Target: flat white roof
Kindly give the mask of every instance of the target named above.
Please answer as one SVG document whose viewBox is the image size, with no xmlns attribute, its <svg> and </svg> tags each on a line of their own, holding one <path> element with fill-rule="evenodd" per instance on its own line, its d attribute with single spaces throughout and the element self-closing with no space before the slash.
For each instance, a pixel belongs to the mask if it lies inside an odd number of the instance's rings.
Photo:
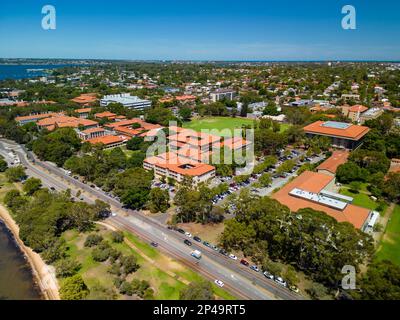
<svg viewBox="0 0 400 320">
<path fill-rule="evenodd" d="M 348 204 L 349 203 L 338 200 L 319 194 L 311 192 L 296 188 L 295 188 L 289 192 L 290 195 L 307 200 L 336 209 L 340 210 L 344 210 Z"/>
</svg>

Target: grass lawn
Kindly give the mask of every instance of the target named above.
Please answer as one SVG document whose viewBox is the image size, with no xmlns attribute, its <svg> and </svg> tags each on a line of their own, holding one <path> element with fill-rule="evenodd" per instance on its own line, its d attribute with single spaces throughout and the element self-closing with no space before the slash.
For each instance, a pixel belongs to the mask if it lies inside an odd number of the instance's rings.
<svg viewBox="0 0 400 320">
<path fill-rule="evenodd" d="M 141 280 L 145 280 L 149 282 L 154 290 L 155 299 L 175 300 L 179 298 L 179 293 L 189 282 L 203 280 L 201 276 L 168 257 L 164 256 L 156 249 L 138 239 L 135 235 L 129 233 L 125 233 L 126 238 L 137 248 L 138 252 L 125 243 L 112 243 L 110 237 L 110 231 L 103 227 L 99 227 L 97 233 L 102 234 L 104 238 L 108 240 L 111 245 L 126 255 L 133 254 L 136 258 L 141 267 L 133 274 L 129 276 L 128 280 L 135 278 Z M 66 240 L 68 248 L 67 254 L 80 262 L 82 267 L 79 272 L 81 274 L 89 288 L 98 283 L 106 287 L 113 287 L 113 282 L 114 276 L 107 271 L 109 267 L 108 263 L 100 263 L 93 260 L 91 256 L 91 248 L 85 248 L 83 244 L 87 234 L 81 234 L 74 230 L 69 230 L 63 234 L 63 238 Z M 213 289 L 216 296 L 223 299 L 236 299 L 225 291 L 213 285 Z M 150 261 L 144 257 L 150 258 Z M 122 299 L 123 295 L 118 297 Z"/>
<path fill-rule="evenodd" d="M 251 119 L 242 118 L 222 117 L 204 117 L 187 122 L 183 124 L 183 127 L 186 128 L 192 129 L 196 131 L 200 131 L 203 129 L 211 130 L 214 129 L 221 131 L 226 129 L 226 132 L 222 132 L 217 135 L 224 136 L 229 136 L 231 131 L 232 133 L 234 129 L 241 129 L 242 125 L 249 125 L 253 126 L 255 120 Z M 281 131 L 285 131 L 289 126 L 288 124 L 281 124 Z"/>
<path fill-rule="evenodd" d="M 347 196 L 354 198 L 353 204 L 362 207 L 372 210 L 376 210 L 379 206 L 379 203 L 372 200 L 368 194 L 362 192 L 367 192 L 366 190 L 366 186 L 363 185 L 360 191 L 360 193 L 354 193 L 350 191 L 347 187 L 343 188 L 341 188 L 340 193 Z M 383 210 L 381 213 L 383 214 L 386 210 L 387 206 L 385 205 Z"/>
<path fill-rule="evenodd" d="M 381 260 L 385 260 L 383 259 L 389 260 L 396 264 L 400 266 L 400 205 L 396 205 L 391 217 L 390 221 L 388 222 L 386 230 L 381 243 L 377 251 L 376 259 Z"/>
</svg>

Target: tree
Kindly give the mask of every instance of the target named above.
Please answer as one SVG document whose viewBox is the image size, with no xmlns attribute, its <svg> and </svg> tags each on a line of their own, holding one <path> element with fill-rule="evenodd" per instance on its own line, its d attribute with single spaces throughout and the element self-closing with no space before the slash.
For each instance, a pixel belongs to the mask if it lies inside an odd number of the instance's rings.
<svg viewBox="0 0 400 320">
<path fill-rule="evenodd" d="M 138 270 L 140 266 L 139 265 L 135 256 L 131 255 L 127 256 L 124 256 L 120 258 L 121 265 L 125 274 L 129 274 Z"/>
<path fill-rule="evenodd" d="M 27 202 L 27 200 L 21 196 L 21 193 L 17 190 L 11 190 L 7 192 L 4 198 L 4 201 L 5 205 L 13 211 L 17 211 L 24 206 Z"/>
<path fill-rule="evenodd" d="M 12 167 L 8 168 L 5 172 L 5 174 L 9 182 L 16 182 L 20 181 L 26 177 L 26 175 L 25 170 L 23 166 L 15 166 L 17 167 Z"/>
<path fill-rule="evenodd" d="M 202 281 L 200 282 L 193 282 L 188 285 L 188 286 L 181 290 L 180 295 L 180 300 L 214 300 L 214 297 L 212 287 L 209 281 Z"/>
<path fill-rule="evenodd" d="M 8 166 L 7 162 L 4 159 L 0 157 L 0 172 L 5 172 L 7 170 Z"/>
<path fill-rule="evenodd" d="M 400 173 L 392 173 L 394 172 L 390 173 L 389 174 L 387 178 L 386 183 L 383 184 L 383 191 L 388 198 L 393 201 L 400 201 Z"/>
<path fill-rule="evenodd" d="M 262 187 L 266 187 L 270 185 L 272 183 L 272 179 L 270 174 L 268 173 L 264 173 L 264 175 L 263 173 L 259 179 L 259 183 L 260 183 Z"/>
<path fill-rule="evenodd" d="M 160 188 L 154 188 L 150 190 L 149 201 L 149 205 L 148 203 L 149 210 L 153 213 L 161 212 L 165 212 L 168 209 L 169 205 L 169 194 L 168 190 L 164 190 Z"/>
<path fill-rule="evenodd" d="M 60 291 L 60 295 L 61 299 L 66 300 L 82 300 L 86 298 L 90 292 L 81 276 L 79 275 L 74 275 L 76 276 L 69 277 L 64 280 L 61 285 Z"/>
<path fill-rule="evenodd" d="M 32 178 L 27 179 L 23 187 L 23 191 L 28 195 L 32 195 L 35 192 L 41 188 L 42 184 L 40 179 L 35 178 L 31 177 Z"/>
<path fill-rule="evenodd" d="M 364 181 L 364 179 L 368 176 L 365 171 L 356 164 L 353 162 L 348 162 L 346 163 L 341 165 L 337 168 L 336 175 L 337 180 L 342 183 L 349 183 L 353 181 Z"/>
<path fill-rule="evenodd" d="M 126 147 L 129 150 L 140 150 L 141 146 L 144 142 L 144 138 L 139 136 L 134 136 L 136 137 L 133 137 L 127 142 Z"/>
<path fill-rule="evenodd" d="M 362 185 L 360 181 L 353 181 L 349 184 L 350 190 L 351 192 L 355 193 L 359 193 L 359 189 L 360 190 Z"/>
<path fill-rule="evenodd" d="M 306 290 L 314 300 L 319 300 L 327 296 L 328 292 L 326 287 L 323 285 L 319 283 L 314 283 L 316 282 L 312 283 L 311 287 Z"/>
<path fill-rule="evenodd" d="M 369 265 L 367 272 L 361 277 L 360 285 L 361 289 L 359 292 L 350 292 L 356 298 L 368 300 L 400 300 L 400 267 L 387 260 L 382 260 L 384 261 L 374 262 Z"/>
<path fill-rule="evenodd" d="M 84 246 L 87 247 L 92 247 L 97 245 L 103 241 L 103 237 L 101 235 L 95 234 L 89 234 L 86 238 L 85 243 L 84 241 Z"/>
<path fill-rule="evenodd" d="M 297 273 L 294 267 L 292 266 L 288 266 L 286 271 L 285 272 L 283 276 L 290 285 L 297 285 L 299 281 Z"/>
<path fill-rule="evenodd" d="M 66 258 L 64 259 L 58 260 L 55 265 L 56 269 L 57 276 L 63 278 L 74 276 L 79 270 L 81 266 L 79 262 L 71 258 Z"/>
<path fill-rule="evenodd" d="M 191 108 L 187 107 L 181 107 L 179 110 L 179 115 L 184 122 L 185 120 L 185 122 L 190 120 L 192 112 Z"/>
<path fill-rule="evenodd" d="M 98 283 L 97 283 L 92 286 L 91 285 L 90 293 L 87 297 L 88 300 L 115 300 L 119 297 L 114 289 L 115 288 L 105 287 L 104 287 Z"/>
<path fill-rule="evenodd" d="M 111 238 L 113 242 L 118 243 L 122 243 L 124 239 L 124 235 L 123 232 L 119 231 L 112 231 L 111 234 Z"/>
</svg>

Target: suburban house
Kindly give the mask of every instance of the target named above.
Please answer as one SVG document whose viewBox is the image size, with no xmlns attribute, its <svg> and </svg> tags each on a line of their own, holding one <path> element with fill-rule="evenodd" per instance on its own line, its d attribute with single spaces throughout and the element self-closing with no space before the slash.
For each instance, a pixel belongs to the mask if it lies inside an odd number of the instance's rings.
<svg viewBox="0 0 400 320">
<path fill-rule="evenodd" d="M 352 150 L 356 148 L 361 145 L 364 136 L 368 133 L 370 129 L 364 126 L 354 125 L 350 123 L 346 123 L 333 121 L 317 121 L 304 127 L 304 131 L 308 137 L 321 136 L 325 136 L 330 138 L 332 142 L 333 147 L 348 149 Z"/>
<path fill-rule="evenodd" d="M 306 171 L 271 196 L 282 204 L 287 206 L 291 211 L 296 212 L 303 208 L 311 208 L 315 210 L 324 212 L 335 219 L 339 222 L 346 222 L 351 223 L 354 227 L 366 232 L 372 232 L 374 225 L 379 217 L 379 213 L 368 209 L 357 206 L 352 204 L 353 198 L 339 194 L 335 192 L 335 177 L 327 174 Z"/>
</svg>

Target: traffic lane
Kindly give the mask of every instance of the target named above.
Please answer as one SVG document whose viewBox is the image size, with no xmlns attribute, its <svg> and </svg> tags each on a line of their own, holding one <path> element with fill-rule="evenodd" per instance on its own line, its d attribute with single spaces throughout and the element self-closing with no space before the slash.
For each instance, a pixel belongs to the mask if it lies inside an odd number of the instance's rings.
<svg viewBox="0 0 400 320">
<path fill-rule="evenodd" d="M 292 292 L 288 289 L 283 287 L 274 281 L 266 278 L 261 272 L 256 272 L 245 266 L 239 263 L 239 257 L 237 261 L 233 260 L 206 246 L 198 243 L 191 240 L 193 249 L 196 249 L 201 251 L 203 255 L 206 255 L 216 261 L 225 266 L 228 265 L 238 273 L 247 278 L 251 278 L 253 283 L 257 284 L 258 286 L 262 287 L 271 292 L 275 295 L 284 299 L 297 300 L 302 299 L 300 296 Z M 179 234 L 182 242 L 186 239 L 190 239 L 187 237 Z"/>
<path fill-rule="evenodd" d="M 139 233 L 145 240 L 149 242 L 154 241 L 159 242 L 159 249 L 166 249 L 168 253 L 172 253 L 174 258 L 196 270 L 211 280 L 220 280 L 224 282 L 227 288 L 243 297 L 247 299 L 260 300 L 272 299 L 273 298 L 252 288 L 252 284 L 229 270 L 222 268 L 213 261 L 204 256 L 199 262 L 191 256 L 191 248 L 178 242 L 174 239 L 170 239 L 166 238 L 166 235 L 159 234 L 159 230 L 147 231 L 142 230 L 139 232 L 134 228 L 135 233 Z M 109 220 L 118 223 L 124 227 L 131 230 L 133 229 L 131 225 L 127 225 L 125 220 L 119 217 L 114 217 Z"/>
</svg>

